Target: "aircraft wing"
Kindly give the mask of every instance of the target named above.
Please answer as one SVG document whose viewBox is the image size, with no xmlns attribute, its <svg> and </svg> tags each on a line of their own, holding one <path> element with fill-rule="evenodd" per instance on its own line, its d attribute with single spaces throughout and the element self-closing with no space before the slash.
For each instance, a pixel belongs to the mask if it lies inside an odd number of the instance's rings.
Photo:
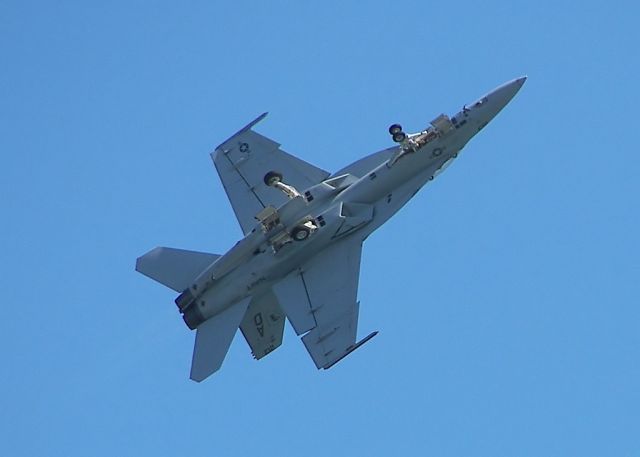
<svg viewBox="0 0 640 457">
<path fill-rule="evenodd" d="M 325 179 L 329 173 L 283 151 L 278 143 L 252 130 L 253 126 L 267 116 L 265 112 L 216 148 L 211 155 L 216 168 L 244 234 L 250 233 L 257 222 L 254 217 L 264 208 L 270 205 L 277 208 L 288 200 L 287 196 L 279 190 L 267 186 L 264 182 L 264 176 L 270 171 L 276 171 L 282 174 L 284 182 L 295 187 L 301 192 Z"/>
<path fill-rule="evenodd" d="M 315 256 L 310 261 L 294 271 L 273 287 L 284 312 L 298 335 L 306 333 L 301 339 L 318 368 L 327 369 L 372 337 L 375 332 L 356 344 L 356 339 L 359 305 L 357 298 L 362 243 L 360 239 L 351 237 L 337 243 Z"/>
</svg>

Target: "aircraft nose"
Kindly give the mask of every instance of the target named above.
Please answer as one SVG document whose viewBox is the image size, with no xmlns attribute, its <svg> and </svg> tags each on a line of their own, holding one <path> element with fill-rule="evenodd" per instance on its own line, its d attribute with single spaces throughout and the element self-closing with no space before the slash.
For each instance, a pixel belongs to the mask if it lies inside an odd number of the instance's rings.
<svg viewBox="0 0 640 457">
<path fill-rule="evenodd" d="M 521 77 L 508 82 L 500 86 L 481 99 L 481 103 L 474 105 L 482 108 L 484 122 L 488 122 L 500 112 L 510 101 L 513 98 L 523 85 L 527 78 L 525 75 Z"/>
<path fill-rule="evenodd" d="M 496 98 L 494 103 L 502 108 L 513 98 L 523 85 L 527 78 L 524 76 L 508 82 L 499 87 L 489 94 L 489 98 Z"/>
</svg>

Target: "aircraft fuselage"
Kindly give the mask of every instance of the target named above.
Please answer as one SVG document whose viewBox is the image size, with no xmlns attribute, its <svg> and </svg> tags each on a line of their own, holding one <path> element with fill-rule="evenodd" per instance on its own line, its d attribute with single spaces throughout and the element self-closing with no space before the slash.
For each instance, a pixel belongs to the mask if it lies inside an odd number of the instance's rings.
<svg viewBox="0 0 640 457">
<path fill-rule="evenodd" d="M 333 176 L 308 189 L 298 189 L 299 194 L 292 194 L 290 200 L 270 214 L 261 215 L 255 228 L 224 255 L 208 267 L 176 301 L 189 328 L 193 328 L 250 295 L 258 295 L 292 271 L 304 264 L 333 243 L 346 237 L 358 237 L 363 241 L 408 202 L 423 186 L 446 168 L 471 138 L 490 121 L 509 101 L 523 84 L 525 78 L 519 78 L 501 86 L 449 118 L 441 115 L 432 122 L 432 126 L 402 142 L 391 156 L 361 176 L 347 175 Z M 273 192 L 282 191 L 274 187 Z M 281 180 L 286 183 L 286 175 Z"/>
</svg>

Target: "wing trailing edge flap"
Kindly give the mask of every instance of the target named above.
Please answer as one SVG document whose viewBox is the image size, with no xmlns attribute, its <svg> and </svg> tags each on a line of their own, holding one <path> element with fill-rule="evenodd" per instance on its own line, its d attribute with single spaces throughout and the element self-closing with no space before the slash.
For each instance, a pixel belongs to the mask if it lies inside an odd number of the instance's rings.
<svg viewBox="0 0 640 457">
<path fill-rule="evenodd" d="M 360 239 L 352 238 L 337 242 L 314 257 L 300 268 L 294 271 L 273 287 L 281 306 L 298 335 L 305 334 L 302 339 L 317 368 L 328 368 L 371 338 L 373 334 L 356 344 L 356 340 L 359 305 L 356 299 L 357 293 L 362 244 Z"/>
<path fill-rule="evenodd" d="M 219 370 L 229 349 L 234 336 L 247 309 L 251 298 L 249 297 L 226 309 L 221 313 L 212 317 L 197 327 L 190 377 L 194 381 L 201 382 L 215 372 Z"/>
<path fill-rule="evenodd" d="M 350 348 L 354 345 L 356 338 L 359 309 L 359 304 L 357 301 L 354 306 L 350 307 L 345 313 L 337 317 L 333 322 L 325 323 L 314 328 L 301 338 L 318 369 L 323 368 L 328 368 L 348 353 Z"/>
<path fill-rule="evenodd" d="M 281 306 L 293 328 L 298 336 L 307 332 L 317 326 L 312 306 L 308 297 L 303 277 L 300 270 L 297 269 L 272 287 L 277 296 Z"/>
<path fill-rule="evenodd" d="M 220 145 L 216 149 L 211 155 L 215 166 L 237 218 L 244 233 L 249 233 L 256 225 L 255 215 L 269 205 L 277 208 L 289 200 L 285 193 L 264 184 L 264 176 L 270 171 L 275 171 L 282 174 L 284 182 L 297 188 L 301 192 L 330 176 L 328 172 L 287 153 L 280 148 L 280 144 L 252 130 L 253 126 L 265 117 L 266 112 Z"/>
<path fill-rule="evenodd" d="M 279 347 L 282 343 L 285 318 L 277 299 L 270 289 L 267 293 L 253 298 L 240 325 L 240 328 L 252 352 L 253 358 L 260 359 Z"/>
<path fill-rule="evenodd" d="M 164 247 L 157 247 L 137 259 L 136 264 L 136 270 L 146 276 L 178 292 L 184 291 L 195 278 L 207 267 L 217 260 L 221 255 Z"/>
</svg>

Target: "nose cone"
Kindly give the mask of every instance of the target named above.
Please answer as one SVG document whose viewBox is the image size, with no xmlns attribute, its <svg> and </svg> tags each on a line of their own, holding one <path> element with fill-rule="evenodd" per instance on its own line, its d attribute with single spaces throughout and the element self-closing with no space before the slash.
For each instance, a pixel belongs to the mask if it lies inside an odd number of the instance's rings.
<svg viewBox="0 0 640 457">
<path fill-rule="evenodd" d="M 479 120 L 484 124 L 488 122 L 500 112 L 510 101 L 520 89 L 526 80 L 526 75 L 508 82 L 500 86 L 485 96 L 480 101 L 473 105 L 472 109 L 477 108 Z"/>
<path fill-rule="evenodd" d="M 487 96 L 489 100 L 490 104 L 492 104 L 494 108 L 497 108 L 496 114 L 505 106 L 509 103 L 509 101 L 513 98 L 523 85 L 527 78 L 524 76 L 508 82 L 499 87 L 493 91 Z"/>
</svg>

